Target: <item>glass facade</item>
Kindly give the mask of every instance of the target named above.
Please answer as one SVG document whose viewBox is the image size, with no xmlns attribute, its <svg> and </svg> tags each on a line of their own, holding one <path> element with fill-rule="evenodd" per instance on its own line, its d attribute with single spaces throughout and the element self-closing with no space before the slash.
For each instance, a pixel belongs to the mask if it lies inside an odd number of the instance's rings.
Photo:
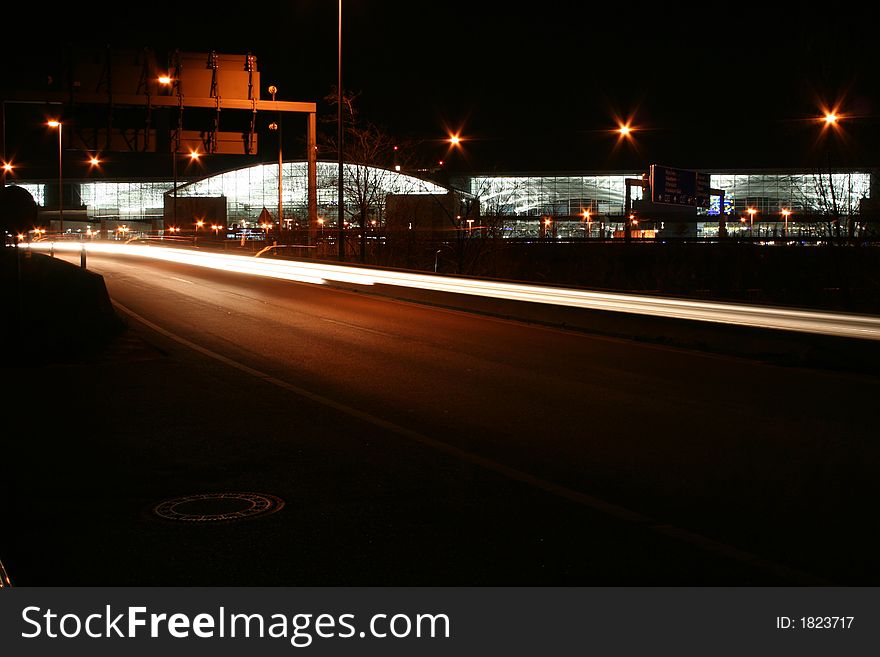
<svg viewBox="0 0 880 657">
<path fill-rule="evenodd" d="M 225 197 L 227 201 L 227 220 L 229 224 L 255 225 L 264 207 L 275 216 L 278 204 L 278 164 L 262 164 L 218 174 L 178 188 L 178 197 Z M 381 220 L 386 196 L 390 194 L 446 194 L 448 190 L 433 183 L 391 170 L 360 165 L 344 164 L 344 190 L 347 214 L 352 217 L 362 205 L 368 206 L 371 218 Z M 286 220 L 305 221 L 308 215 L 307 180 L 307 164 L 303 162 L 285 162 L 282 173 L 283 207 Z M 332 224 L 336 221 L 338 198 L 338 163 L 317 162 L 317 203 L 319 216 L 332 217 Z"/>
<path fill-rule="evenodd" d="M 539 217 L 552 218 L 555 237 L 583 236 L 583 211 L 589 210 L 592 222 L 618 229 L 622 224 L 625 211 L 625 178 L 642 178 L 640 173 L 593 173 L 570 175 L 518 175 L 514 176 L 476 175 L 461 180 L 460 184 L 480 201 L 481 211 L 484 215 L 505 217 L 502 230 L 506 236 L 524 237 L 538 235 L 541 229 Z M 755 209 L 759 218 L 779 222 L 782 209 L 787 209 L 802 222 L 818 220 L 831 214 L 834 207 L 838 216 L 855 216 L 859 214 L 861 201 L 870 198 L 872 177 L 870 172 L 837 172 L 829 177 L 828 173 L 793 171 L 768 171 L 764 172 L 723 172 L 711 174 L 711 187 L 725 191 L 725 215 L 743 216 L 749 207 Z M 715 196 L 708 209 L 701 209 L 697 218 L 699 234 L 703 232 L 701 224 L 716 221 L 719 214 L 719 197 Z M 634 186 L 631 190 L 634 202 L 641 199 L 642 189 Z"/>
<path fill-rule="evenodd" d="M 554 175 L 470 175 L 454 180 L 454 186 L 478 201 L 482 216 L 503 217 L 502 234 L 513 237 L 537 235 L 550 218 L 555 237 L 583 236 L 583 210 L 589 210 L 592 221 L 610 231 L 622 225 L 625 203 L 625 179 L 641 178 L 641 172 L 593 173 Z M 802 223 L 825 221 L 835 207 L 839 216 L 858 216 L 861 202 L 871 196 L 873 174 L 865 171 L 826 173 L 803 171 L 720 172 L 711 174 L 711 187 L 725 190 L 725 214 L 741 218 L 750 207 L 756 210 L 758 220 L 777 221 L 784 208 Z M 225 197 L 228 223 L 254 227 L 264 207 L 275 217 L 278 203 L 278 164 L 261 164 L 216 174 L 178 187 L 178 197 Z M 90 221 L 159 221 L 163 216 L 164 196 L 172 191 L 171 181 L 88 181 L 68 181 L 74 202 L 70 210 L 80 209 Z M 432 182 L 382 168 L 345 164 L 345 188 L 347 216 L 354 216 L 360 208 L 368 208 L 369 219 L 381 222 L 387 194 L 446 194 L 449 190 Z M 283 196 L 285 219 L 300 222 L 307 218 L 307 166 L 305 162 L 286 162 L 283 171 Z M 317 166 L 317 202 L 319 216 L 327 219 L 328 225 L 336 223 L 337 185 L 337 163 L 319 162 Z M 718 197 L 713 197 L 709 208 L 699 210 L 698 231 L 710 235 L 712 223 L 717 227 Z M 40 206 L 46 206 L 48 189 L 55 181 L 21 184 Z M 643 193 L 641 187 L 631 187 L 633 200 L 638 201 Z"/>
<path fill-rule="evenodd" d="M 596 214 L 621 217 L 624 213 L 625 178 L 641 178 L 641 173 L 608 174 L 536 176 L 474 176 L 464 179 L 467 190 L 480 200 L 483 214 L 519 216 L 577 216 L 587 209 Z M 866 172 L 833 173 L 830 185 L 828 173 L 778 172 L 754 173 L 731 172 L 711 174 L 711 187 L 725 190 L 725 211 L 741 213 L 750 207 L 764 213 L 778 213 L 783 207 L 802 214 L 822 214 L 827 204 L 832 203 L 832 195 L 842 214 L 857 214 L 860 200 L 870 197 L 871 174 Z M 707 214 L 719 214 L 717 196 Z M 639 199 L 641 190 L 633 187 L 633 199 Z"/>
</svg>

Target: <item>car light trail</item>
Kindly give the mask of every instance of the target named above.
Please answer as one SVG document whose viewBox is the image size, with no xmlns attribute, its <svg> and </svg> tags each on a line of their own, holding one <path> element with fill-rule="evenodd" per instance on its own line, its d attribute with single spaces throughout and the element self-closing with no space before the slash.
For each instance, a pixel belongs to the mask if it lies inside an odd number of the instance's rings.
<svg viewBox="0 0 880 657">
<path fill-rule="evenodd" d="M 220 254 L 173 248 L 127 244 L 92 242 L 55 242 L 54 250 L 77 252 L 82 248 L 91 253 L 115 254 L 155 259 L 227 271 L 313 284 L 333 282 L 361 285 L 383 285 L 578 308 L 810 333 L 861 339 L 880 340 L 880 317 L 854 314 L 804 310 L 730 303 L 710 302 L 629 294 L 609 293 L 535 285 L 346 266 L 327 263 L 255 259 L 248 256 Z M 53 245 L 48 242 L 35 242 L 21 247 L 48 251 Z"/>
</svg>

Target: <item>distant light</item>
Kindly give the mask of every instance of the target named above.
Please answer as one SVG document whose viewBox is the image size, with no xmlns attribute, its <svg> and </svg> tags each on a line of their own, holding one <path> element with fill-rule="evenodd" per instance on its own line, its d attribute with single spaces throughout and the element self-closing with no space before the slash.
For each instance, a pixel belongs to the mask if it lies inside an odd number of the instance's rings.
<svg viewBox="0 0 880 657">
<path fill-rule="evenodd" d="M 159 83 L 165 85 L 170 85 L 172 81 L 171 77 L 167 76 L 168 75 L 163 75 L 158 78 Z"/>
<path fill-rule="evenodd" d="M 89 164 L 92 166 L 98 166 L 101 162 L 101 161 L 98 157 L 94 156 L 91 156 L 89 160 Z"/>
<path fill-rule="evenodd" d="M 396 172 L 400 172 L 401 170 L 401 166 L 399 165 L 395 165 L 395 170 Z"/>
<path fill-rule="evenodd" d="M 782 215 L 786 217 L 788 217 L 791 213 L 791 211 L 787 209 L 783 209 L 781 212 Z"/>
<path fill-rule="evenodd" d="M 449 139 L 449 142 L 453 145 L 459 145 L 461 142 L 461 138 L 457 135 L 451 135 Z"/>
<path fill-rule="evenodd" d="M 441 160 L 438 162 L 439 166 L 443 166 L 445 161 Z"/>
<path fill-rule="evenodd" d="M 193 160 L 194 161 L 199 159 L 200 155 L 197 151 L 191 151 L 189 155 L 192 161 Z"/>
<path fill-rule="evenodd" d="M 54 128 L 59 127 L 62 123 L 58 121 L 53 119 L 54 120 L 49 120 L 47 123 L 48 126 Z"/>
<path fill-rule="evenodd" d="M 824 120 L 827 125 L 832 125 L 837 123 L 839 116 L 832 112 L 830 112 L 825 114 Z"/>
<path fill-rule="evenodd" d="M 748 208 L 747 211 L 748 214 L 753 215 L 757 213 L 757 210 L 753 208 Z"/>
<path fill-rule="evenodd" d="M 8 172 L 12 172 L 14 167 L 11 163 L 5 162 L 3 164 L 3 170 L 8 173 Z"/>
<path fill-rule="evenodd" d="M 618 133 L 623 137 L 628 137 L 631 135 L 632 129 L 629 124 L 622 124 L 619 126 Z"/>
</svg>

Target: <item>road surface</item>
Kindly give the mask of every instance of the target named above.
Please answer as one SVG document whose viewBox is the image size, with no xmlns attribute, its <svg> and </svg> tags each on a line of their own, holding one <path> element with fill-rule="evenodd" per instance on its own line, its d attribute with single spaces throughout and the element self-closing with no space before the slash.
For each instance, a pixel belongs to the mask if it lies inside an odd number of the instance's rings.
<svg viewBox="0 0 880 657">
<path fill-rule="evenodd" d="M 171 584 L 555 584 L 876 584 L 879 580 L 872 518 L 876 515 L 878 450 L 872 409 L 880 391 L 877 377 L 777 366 L 560 330 L 331 289 L 163 262 L 90 254 L 89 268 L 104 275 L 111 297 L 129 321 L 130 330 L 98 361 L 43 369 L 52 402 L 41 411 L 31 408 L 27 425 L 53 429 L 51 439 L 24 440 L 11 456 L 23 474 L 14 482 L 18 508 L 9 528 L 16 537 L 3 562 L 20 583 Z M 149 510 L 162 499 L 193 493 L 243 490 L 269 493 L 285 499 L 285 509 L 263 518 L 195 527 L 156 519 Z M 34 383 L 32 373 L 21 372 L 20 404 Z"/>
</svg>

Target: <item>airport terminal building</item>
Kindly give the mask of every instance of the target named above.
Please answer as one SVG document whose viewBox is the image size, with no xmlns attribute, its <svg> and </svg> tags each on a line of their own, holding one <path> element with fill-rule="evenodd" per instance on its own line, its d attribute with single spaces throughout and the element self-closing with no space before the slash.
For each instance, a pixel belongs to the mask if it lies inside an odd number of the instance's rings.
<svg viewBox="0 0 880 657">
<path fill-rule="evenodd" d="M 356 226 L 364 213 L 368 224 L 378 228 L 385 227 L 388 196 L 455 196 L 458 209 L 454 218 L 464 226 L 465 218 L 492 217 L 504 237 L 517 238 L 540 236 L 560 239 L 584 237 L 614 237 L 625 220 L 626 182 L 643 178 L 643 172 L 605 172 L 478 174 L 464 175 L 441 181 L 435 176 L 346 163 L 345 168 L 346 221 Z M 229 229 L 256 228 L 269 217 L 276 223 L 279 200 L 278 164 L 259 164 L 210 175 L 175 186 L 170 180 L 65 180 L 64 231 L 91 230 L 113 231 L 121 223 L 135 233 L 158 234 L 175 222 L 186 231 L 198 217 L 199 200 L 214 200 L 221 208 L 208 220 L 220 222 Z M 877 196 L 877 173 L 869 170 L 837 170 L 832 173 L 802 170 L 708 171 L 712 187 L 724 191 L 724 215 L 730 230 L 775 230 L 783 221 L 783 209 L 802 231 L 820 230 L 830 214 L 860 220 Z M 303 161 L 285 162 L 282 171 L 282 206 L 286 226 L 303 227 L 308 223 L 307 165 Z M 317 162 L 318 222 L 326 229 L 337 226 L 337 163 Z M 40 208 L 40 221 L 51 227 L 56 219 L 57 180 L 8 181 L 27 190 Z M 686 220 L 695 224 L 696 236 L 717 236 L 719 203 L 717 196 Z M 657 227 L 648 204 L 642 203 L 642 188 L 635 186 L 631 213 L 645 224 Z M 541 229 L 552 221 L 555 230 L 549 233 Z"/>
</svg>

